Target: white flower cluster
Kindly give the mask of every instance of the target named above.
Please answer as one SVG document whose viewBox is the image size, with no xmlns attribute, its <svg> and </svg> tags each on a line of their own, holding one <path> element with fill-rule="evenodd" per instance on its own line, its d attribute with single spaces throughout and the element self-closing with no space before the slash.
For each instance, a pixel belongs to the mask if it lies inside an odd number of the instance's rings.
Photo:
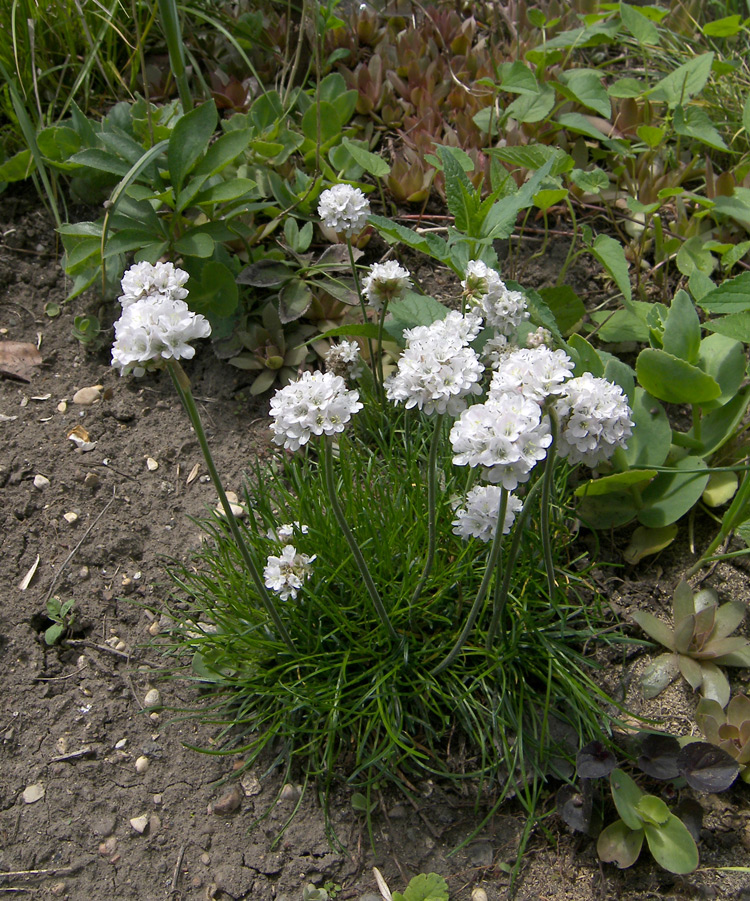
<svg viewBox="0 0 750 901">
<path fill-rule="evenodd" d="M 631 409 L 621 387 L 603 378 L 597 378 L 587 372 L 567 382 L 564 393 L 556 403 L 555 408 L 561 424 L 558 452 L 573 464 L 581 462 L 592 468 L 611 457 L 617 448 L 625 445 L 632 433 Z"/>
<path fill-rule="evenodd" d="M 266 534 L 269 539 L 277 542 L 283 546 L 289 544 L 294 537 L 295 533 L 300 534 L 307 534 L 309 530 L 308 526 L 297 521 L 283 524 L 276 529 L 269 529 Z"/>
<path fill-rule="evenodd" d="M 570 377 L 573 369 L 573 361 L 561 350 L 552 351 L 544 345 L 533 348 L 520 348 L 505 354 L 493 375 L 489 391 L 490 398 L 506 392 L 516 393 L 542 404 L 548 396 L 562 394 L 565 390 L 564 382 Z"/>
<path fill-rule="evenodd" d="M 400 298 L 411 285 L 410 272 L 395 261 L 387 261 L 383 263 L 377 263 L 372 265 L 368 274 L 363 281 L 362 286 L 363 293 L 367 299 L 368 304 L 378 311 L 391 301 Z"/>
<path fill-rule="evenodd" d="M 203 316 L 190 311 L 183 298 L 188 293 L 182 286 L 187 280 L 188 274 L 167 264 L 152 265 L 140 263 L 127 272 L 122 281 L 124 295 L 122 315 L 115 325 L 115 339 L 112 350 L 112 364 L 123 375 L 130 373 L 140 377 L 148 370 L 159 368 L 167 360 L 192 359 L 196 350 L 188 343 L 196 339 L 208 337 L 211 332 L 210 324 Z M 150 293 L 136 297 L 136 290 L 146 290 L 150 286 Z"/>
<path fill-rule="evenodd" d="M 466 276 L 462 283 L 466 297 L 474 310 L 482 316 L 488 326 L 497 329 L 502 335 L 513 336 L 522 321 L 530 317 L 526 307 L 526 300 L 521 292 L 509 290 L 496 271 L 492 269 L 479 259 L 467 262 Z"/>
<path fill-rule="evenodd" d="M 456 518 L 452 522 L 454 534 L 467 539 L 473 537 L 488 543 L 494 536 L 498 518 L 501 498 L 501 488 L 494 485 L 488 486 L 476 486 L 468 492 L 463 505 L 456 510 Z M 508 534 L 515 520 L 516 515 L 522 508 L 521 499 L 509 493 L 503 527 L 503 534 Z"/>
<path fill-rule="evenodd" d="M 188 273 L 175 267 L 172 262 L 151 264 L 147 262 L 140 262 L 132 266 L 125 272 L 121 281 L 121 288 L 123 293 L 118 299 L 123 308 L 137 301 L 146 297 L 162 296 L 169 299 L 184 300 L 188 295 L 188 291 L 184 286 L 189 277 Z"/>
<path fill-rule="evenodd" d="M 298 380 L 278 390 L 271 401 L 270 412 L 272 419 L 271 429 L 274 433 L 273 441 L 294 452 L 308 442 L 312 435 L 332 435 L 342 432 L 352 415 L 363 408 L 357 390 L 348 390 L 342 377 L 329 372 L 325 373 L 308 371 Z"/>
<path fill-rule="evenodd" d="M 319 200 L 318 213 L 325 226 L 350 237 L 358 233 L 365 227 L 370 211 L 369 201 L 360 189 L 347 184 L 338 184 L 322 192 Z"/>
<path fill-rule="evenodd" d="M 399 361 L 397 371 L 385 381 L 386 396 L 395 403 L 404 403 L 407 409 L 416 407 L 428 414 L 435 412 L 456 415 L 465 407 L 467 396 L 481 394 L 480 382 L 484 369 L 476 353 L 469 345 L 481 329 L 481 319 L 471 314 L 465 317 L 453 310 L 444 319 L 435 321 L 430 326 L 419 326 L 404 332 L 406 347 Z"/>
<path fill-rule="evenodd" d="M 501 483 L 507 490 L 514 490 L 519 484 L 527 481 L 534 466 L 545 457 L 552 438 L 548 417 L 542 415 L 542 409 L 538 403 L 519 394 L 502 393 L 484 403 L 468 407 L 454 424 L 450 434 L 454 465 L 483 466 L 482 477 L 494 484 Z"/>
<path fill-rule="evenodd" d="M 362 373 L 362 368 L 359 345 L 354 341 L 344 341 L 331 346 L 325 357 L 326 370 L 349 380 L 357 379 Z"/>
<path fill-rule="evenodd" d="M 264 569 L 264 582 L 266 587 L 274 591 L 282 600 L 295 599 L 305 580 L 312 575 L 311 563 L 316 559 L 316 555 L 310 556 L 300 553 L 292 544 L 286 544 L 282 549 L 280 556 L 270 555 L 267 559 L 267 563 Z"/>
</svg>

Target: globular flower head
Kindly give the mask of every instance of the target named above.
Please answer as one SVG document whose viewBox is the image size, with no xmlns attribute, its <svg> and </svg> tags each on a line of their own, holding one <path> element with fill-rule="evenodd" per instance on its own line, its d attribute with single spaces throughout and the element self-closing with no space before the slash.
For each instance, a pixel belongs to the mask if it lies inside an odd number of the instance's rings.
<svg viewBox="0 0 750 901">
<path fill-rule="evenodd" d="M 308 371 L 298 380 L 278 390 L 271 401 L 270 414 L 272 419 L 271 428 L 274 433 L 273 441 L 294 452 L 308 442 L 312 435 L 332 435 L 342 432 L 354 413 L 358 412 L 363 407 L 356 390 L 348 390 L 343 378 L 330 372 L 325 373 Z"/>
<path fill-rule="evenodd" d="M 452 523 L 454 534 L 466 539 L 473 537 L 488 543 L 494 536 L 498 518 L 502 491 L 498 485 L 477 486 L 469 491 L 462 506 L 457 507 L 456 516 Z M 503 534 L 508 534 L 522 505 L 521 499 L 509 493 L 503 527 Z"/>
<path fill-rule="evenodd" d="M 552 341 L 552 335 L 550 331 L 540 325 L 536 330 L 529 332 L 526 338 L 526 345 L 530 348 L 538 348 L 542 346 L 549 346 Z"/>
<path fill-rule="evenodd" d="M 533 348 L 520 348 L 507 353 L 499 360 L 490 385 L 489 397 L 493 398 L 503 393 L 516 393 L 542 404 L 548 396 L 562 394 L 565 389 L 564 383 L 571 375 L 574 365 L 572 360 L 561 350 L 552 351 L 544 345 Z"/>
<path fill-rule="evenodd" d="M 196 350 L 188 343 L 198 338 L 208 337 L 212 331 L 210 325 L 203 315 L 192 313 L 184 301 L 158 294 L 144 297 L 125 306 L 121 317 L 115 324 L 115 340 L 112 350 L 112 365 L 124 375 L 131 372 L 139 377 L 149 370 L 160 368 L 167 360 L 192 359 Z"/>
<path fill-rule="evenodd" d="M 483 466 L 482 477 L 493 484 L 500 484 L 508 490 L 514 490 L 519 484 L 527 481 L 534 466 L 545 457 L 552 438 L 548 417 L 543 416 L 539 404 L 520 395 L 507 393 L 499 395 L 483 404 L 475 404 L 467 408 L 454 424 L 450 434 L 454 465 Z"/>
<path fill-rule="evenodd" d="M 456 415 L 465 407 L 467 396 L 481 393 L 480 381 L 484 368 L 468 342 L 475 338 L 481 326 L 481 320 L 476 316 L 463 317 L 453 310 L 442 320 L 438 320 L 428 326 L 419 326 L 404 332 L 406 346 L 395 373 L 386 380 L 385 385 L 387 398 L 395 403 L 404 403 L 407 409 L 416 407 L 428 414 L 434 413 Z"/>
<path fill-rule="evenodd" d="M 123 294 L 118 298 L 123 308 L 148 296 L 162 296 L 169 299 L 184 300 L 188 295 L 188 291 L 184 286 L 189 277 L 188 273 L 174 266 L 172 262 L 151 264 L 147 262 L 140 262 L 132 266 L 125 272 L 121 281 L 121 287 Z"/>
<path fill-rule="evenodd" d="M 377 263 L 372 265 L 368 274 L 363 281 L 362 286 L 363 293 L 367 299 L 368 304 L 378 311 L 392 300 L 400 298 L 411 285 L 410 273 L 395 261 L 391 260 L 384 263 Z"/>
<path fill-rule="evenodd" d="M 332 345 L 325 357 L 326 370 L 347 379 L 353 380 L 358 378 L 362 373 L 359 345 L 354 341 L 343 341 L 337 344 Z"/>
<path fill-rule="evenodd" d="M 311 563 L 316 559 L 316 555 L 310 556 L 300 553 L 292 544 L 288 544 L 283 547 L 280 556 L 270 555 L 267 559 L 267 563 L 264 569 L 264 582 L 266 586 L 277 594 L 281 600 L 295 599 L 304 582 L 312 575 Z"/>
<path fill-rule="evenodd" d="M 358 233 L 365 227 L 370 211 L 369 201 L 360 189 L 347 184 L 338 184 L 322 192 L 319 200 L 318 213 L 325 226 L 350 237 Z"/>
<path fill-rule="evenodd" d="M 462 283 L 467 301 L 476 313 L 482 316 L 486 325 L 509 337 L 514 335 L 520 323 L 529 317 L 525 298 L 522 293 L 508 289 L 496 271 L 490 268 L 484 262 L 474 260 L 467 264 L 466 277 Z"/>
<path fill-rule="evenodd" d="M 603 378 L 595 377 L 589 373 L 584 374 L 567 382 L 563 393 L 555 406 L 560 423 L 558 453 L 574 464 L 581 462 L 592 468 L 611 457 L 618 447 L 624 447 L 632 433 L 631 409 L 621 387 Z"/>
</svg>

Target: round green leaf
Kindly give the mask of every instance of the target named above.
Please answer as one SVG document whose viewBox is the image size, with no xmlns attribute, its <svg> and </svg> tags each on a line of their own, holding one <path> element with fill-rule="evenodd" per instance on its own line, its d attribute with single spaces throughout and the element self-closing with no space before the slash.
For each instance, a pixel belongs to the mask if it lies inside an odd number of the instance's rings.
<svg viewBox="0 0 750 901">
<path fill-rule="evenodd" d="M 688 456 L 676 462 L 673 472 L 662 472 L 644 489 L 641 499 L 644 506 L 638 513 L 638 519 L 643 525 L 653 528 L 663 527 L 675 522 L 695 505 L 703 493 L 709 478 L 705 462 L 701 459 L 693 456 Z"/>
<path fill-rule="evenodd" d="M 644 389 L 655 397 L 666 402 L 681 404 L 700 404 L 716 400 L 722 393 L 719 385 L 715 379 L 697 367 L 666 352 L 655 348 L 646 348 L 639 354 L 636 364 L 636 371 L 639 382 Z"/>
<path fill-rule="evenodd" d="M 625 456 L 631 467 L 648 467 L 652 465 L 662 465 L 666 459 L 671 445 L 671 428 L 665 411 L 661 404 L 641 388 L 637 387 L 631 404 L 632 416 L 634 423 L 633 433 L 625 450 Z"/>
<path fill-rule="evenodd" d="M 644 829 L 631 830 L 622 820 L 618 820 L 602 831 L 597 842 L 597 853 L 602 861 L 615 863 L 619 868 L 626 868 L 634 864 L 640 853 L 644 836 Z"/>
<path fill-rule="evenodd" d="M 649 823 L 644 823 L 644 829 L 649 849 L 656 862 L 665 869 L 676 874 L 688 874 L 697 868 L 699 861 L 698 851 L 694 840 L 685 825 L 674 814 L 669 814 L 666 822 L 657 826 Z"/>
<path fill-rule="evenodd" d="M 659 552 L 671 544 L 678 532 L 677 524 L 672 524 L 661 528 L 652 529 L 641 526 L 635 529 L 628 546 L 623 553 L 623 557 L 628 563 L 635 565 L 645 557 Z"/>
</svg>

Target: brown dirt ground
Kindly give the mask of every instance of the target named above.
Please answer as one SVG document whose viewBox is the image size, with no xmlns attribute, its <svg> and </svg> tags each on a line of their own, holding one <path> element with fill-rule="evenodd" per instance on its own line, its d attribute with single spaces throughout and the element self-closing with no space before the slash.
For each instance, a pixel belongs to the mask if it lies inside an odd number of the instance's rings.
<svg viewBox="0 0 750 901">
<path fill-rule="evenodd" d="M 374 819 L 375 850 L 343 787 L 333 799 L 332 819 L 346 850 L 333 850 L 326 839 L 323 814 L 310 790 L 280 841 L 275 840 L 295 805 L 276 799 L 282 780 L 277 772 L 247 774 L 238 812 L 221 818 L 208 807 L 224 796 L 235 758 L 198 754 L 184 745 L 212 747 L 213 729 L 144 710 L 145 694 L 156 685 L 167 708 L 196 703 L 196 691 L 189 683 L 155 680 L 162 659 L 150 643 L 160 624 L 159 608 L 167 590 L 162 558 L 189 559 L 202 534 L 192 521 L 216 503 L 211 484 L 201 476 L 186 484 L 201 455 L 166 376 L 123 380 L 110 370 L 107 345 L 93 352 L 82 348 L 70 334 L 74 314 L 96 310 L 90 299 L 78 298 L 53 319 L 44 314 L 47 301 L 63 303 L 68 287 L 59 266 L 54 232 L 34 197 L 21 191 L 0 196 L 0 340 L 38 344 L 43 361 L 25 382 L 0 377 L 0 585 L 0 799 L 0 892 L 41 899 L 164 901 L 216 899 L 298 900 L 306 883 L 337 883 L 340 899 L 379 899 L 371 867 L 378 865 L 392 889 L 402 889 L 411 875 L 435 870 L 448 878 L 453 901 L 467 901 L 480 886 L 490 901 L 508 897 L 506 865 L 513 862 L 524 819 L 512 802 L 498 812 L 467 848 L 449 855 L 481 820 L 470 796 L 431 782 L 420 783 L 417 803 L 388 798 Z M 701 843 L 701 871 L 677 878 L 644 860 L 625 872 L 599 864 L 591 840 L 571 835 L 553 814 L 531 838 L 521 871 L 517 897 L 523 901 L 587 901 L 595 899 L 714 898 L 750 899 L 750 875 L 722 872 L 712 868 L 749 864 L 750 830 L 748 791 L 744 785 L 723 795 L 700 798 L 707 813 Z M 189 369 L 225 486 L 239 491 L 247 462 L 269 450 L 265 401 L 249 401 L 240 394 L 248 381 L 203 348 Z M 661 574 L 668 562 L 650 560 L 634 571 L 606 570 L 606 589 L 621 615 L 638 605 L 666 611 L 676 568 Z M 650 707 L 640 704 L 636 690 L 627 691 L 634 712 L 661 716 L 679 732 L 691 731 L 694 699 L 677 685 Z M 52 595 L 75 600 L 74 641 L 48 649 L 43 640 L 47 599 Z M 747 575 L 739 566 L 721 566 L 710 577 L 723 596 L 748 599 Z M 524 273 L 525 283 L 538 287 L 560 266 L 567 247 L 555 246 Z M 611 691 L 624 691 L 646 659 L 636 654 L 604 673 Z M 102 384 L 103 397 L 88 407 L 71 402 L 76 389 Z M 580 292 L 602 292 L 594 273 L 578 268 L 572 275 Z M 83 426 L 96 446 L 86 453 L 76 449 L 67 436 L 74 426 Z M 18 587 L 38 558 L 38 568 L 25 591 Z M 130 823 L 141 816 L 150 824 L 141 834 Z M 149 768 L 138 773 L 135 760 L 146 757 Z M 34 486 L 37 474 L 49 480 L 47 488 Z M 78 515 L 71 525 L 63 514 Z"/>
</svg>

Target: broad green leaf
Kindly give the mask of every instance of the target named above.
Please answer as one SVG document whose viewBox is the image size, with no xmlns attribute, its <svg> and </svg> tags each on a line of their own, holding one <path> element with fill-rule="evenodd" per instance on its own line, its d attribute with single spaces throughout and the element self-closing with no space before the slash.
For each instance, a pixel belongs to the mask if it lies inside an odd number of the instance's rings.
<svg viewBox="0 0 750 901">
<path fill-rule="evenodd" d="M 623 246 L 617 240 L 607 235 L 599 234 L 589 250 L 607 271 L 613 279 L 617 287 L 623 296 L 626 306 L 629 306 L 632 300 L 632 294 L 629 276 L 628 265 Z"/>
<path fill-rule="evenodd" d="M 313 300 L 312 292 L 305 282 L 297 278 L 292 278 L 285 283 L 279 292 L 279 315 L 281 323 L 285 324 L 295 321 L 305 314 Z"/>
<path fill-rule="evenodd" d="M 750 309 L 750 272 L 745 271 L 730 280 L 726 281 L 712 292 L 706 295 L 697 302 L 700 307 L 707 312 L 720 314 L 741 312 Z"/>
<path fill-rule="evenodd" d="M 449 891 L 447 883 L 443 877 L 433 873 L 429 874 L 421 874 L 411 879 L 403 895 L 397 892 L 393 893 L 393 901 L 449 901 Z"/>
<path fill-rule="evenodd" d="M 502 119 L 513 118 L 521 124 L 539 122 L 545 119 L 555 106 L 555 92 L 551 85 L 544 84 L 537 94 L 525 94 L 520 96 L 509 105 L 502 113 Z"/>
<path fill-rule="evenodd" d="M 498 75 L 500 79 L 500 86 L 503 91 L 510 93 L 536 95 L 539 91 L 539 85 L 533 72 L 526 64 L 519 60 L 502 63 L 498 68 Z"/>
<path fill-rule="evenodd" d="M 635 486 L 646 486 L 657 474 L 657 470 L 639 469 L 632 469 L 622 473 L 617 473 L 590 480 L 579 486 L 575 490 L 574 495 L 578 497 L 592 497 L 621 492 Z"/>
<path fill-rule="evenodd" d="M 89 168 L 113 174 L 119 176 L 125 176 L 130 170 L 130 165 L 125 161 L 104 150 L 95 148 L 83 150 L 75 154 L 70 158 L 70 162 L 75 164 L 84 168 Z"/>
<path fill-rule="evenodd" d="M 598 167 L 595 167 L 591 170 L 573 169 L 570 176 L 574 184 L 584 192 L 597 194 L 609 187 L 610 182 L 608 174 Z"/>
<path fill-rule="evenodd" d="M 674 129 L 677 134 L 692 138 L 700 141 L 713 149 L 722 150 L 728 149 L 726 144 L 705 110 L 693 105 L 686 107 L 678 104 L 674 110 L 673 125 Z"/>
<path fill-rule="evenodd" d="M 14 182 L 23 180 L 29 177 L 34 170 L 34 160 L 30 149 L 20 151 L 0 165 L 0 181 L 5 182 Z"/>
<path fill-rule="evenodd" d="M 635 372 L 629 365 L 615 356 L 611 356 L 606 362 L 604 373 L 604 378 L 620 387 L 630 403 L 633 398 L 635 387 Z"/>
<path fill-rule="evenodd" d="M 703 670 L 701 664 L 696 660 L 684 654 L 679 654 L 677 658 L 680 671 L 682 675 L 694 691 L 700 688 L 704 680 Z"/>
<path fill-rule="evenodd" d="M 607 134 L 593 125 L 590 119 L 580 113 L 574 112 L 560 114 L 557 119 L 558 123 L 563 127 L 569 130 L 583 135 L 597 141 L 601 141 L 610 144 L 610 138 Z"/>
<path fill-rule="evenodd" d="M 624 77 L 616 80 L 609 86 L 608 91 L 609 96 L 617 99 L 632 98 L 636 98 L 641 96 L 646 88 L 644 84 L 636 79 L 631 77 Z"/>
<path fill-rule="evenodd" d="M 744 258 L 750 250 L 750 241 L 746 241 L 738 244 L 731 244 L 729 248 L 723 253 L 721 259 L 723 267 L 728 270 L 732 268 L 738 262 Z"/>
<path fill-rule="evenodd" d="M 534 195 L 533 200 L 534 205 L 539 208 L 542 212 L 545 212 L 558 203 L 568 197 L 568 189 L 546 189 L 538 192 Z"/>
<path fill-rule="evenodd" d="M 597 853 L 601 861 L 614 863 L 620 868 L 628 868 L 635 863 L 640 853 L 644 837 L 644 832 L 642 828 L 630 829 L 623 820 L 618 820 L 608 826 L 601 832 L 597 841 Z"/>
<path fill-rule="evenodd" d="M 647 343 L 649 339 L 649 329 L 639 312 L 643 308 L 652 306 L 641 301 L 633 301 L 630 309 L 617 310 L 613 312 L 607 311 L 595 311 L 590 314 L 590 318 L 598 326 L 596 333 L 600 340 L 609 343 L 632 342 Z"/>
<path fill-rule="evenodd" d="M 688 282 L 689 292 L 695 301 L 699 302 L 701 298 L 712 292 L 716 286 L 712 279 L 704 272 L 697 268 L 689 275 Z M 750 249 L 750 241 L 748 245 Z"/>
<path fill-rule="evenodd" d="M 220 262 L 211 260 L 205 263 L 201 270 L 199 280 L 191 278 L 189 284 L 189 295 L 188 302 L 191 309 L 206 316 L 223 318 L 231 316 L 236 310 L 239 300 L 239 294 L 235 276 L 229 268 Z"/>
<path fill-rule="evenodd" d="M 333 104 L 321 101 L 319 105 L 312 105 L 304 114 L 301 121 L 302 131 L 306 138 L 314 144 L 320 143 L 321 147 L 325 145 L 330 141 L 340 136 L 343 125 L 337 109 Z M 320 114 L 320 119 L 318 119 L 318 107 Z M 317 131 L 320 124 L 320 132 Z"/>
<path fill-rule="evenodd" d="M 684 823 L 676 816 L 670 813 L 666 823 L 656 826 L 646 823 L 644 828 L 647 844 L 652 855 L 658 864 L 670 872 L 677 874 L 685 874 L 693 872 L 697 867 L 700 860 L 695 842 Z"/>
<path fill-rule="evenodd" d="M 704 328 L 709 331 L 722 335 L 745 344 L 750 344 L 750 310 L 732 314 L 708 321 L 704 324 Z"/>
<path fill-rule="evenodd" d="M 648 93 L 652 100 L 658 100 L 666 102 L 671 109 L 700 92 L 704 87 L 709 77 L 714 57 L 714 52 L 707 52 L 690 60 L 686 63 L 680 66 L 658 82 Z"/>
<path fill-rule="evenodd" d="M 646 144 L 650 149 L 654 149 L 660 145 L 666 132 L 666 128 L 649 125 L 639 125 L 636 131 L 638 138 Z"/>
<path fill-rule="evenodd" d="M 458 230 L 465 233 L 475 235 L 478 230 L 475 220 L 477 211 L 481 202 L 479 194 L 474 188 L 460 165 L 452 154 L 439 146 L 438 151 L 441 157 L 445 179 L 445 188 L 446 200 L 450 213 L 455 217 L 455 225 Z"/>
<path fill-rule="evenodd" d="M 655 348 L 645 348 L 639 355 L 636 362 L 636 372 L 641 386 L 653 396 L 666 402 L 681 404 L 700 404 L 715 400 L 721 395 L 721 389 L 716 380 L 697 367 L 662 350 Z"/>
<path fill-rule="evenodd" d="M 596 530 L 616 528 L 631 522 L 635 518 L 637 511 L 632 494 L 627 493 L 582 498 L 576 510 L 579 519 L 587 526 Z"/>
<path fill-rule="evenodd" d="M 701 236 L 693 236 L 682 244 L 677 254 L 676 261 L 679 271 L 686 276 L 690 276 L 696 269 L 710 276 L 716 265 L 716 259 L 710 251 L 704 246 L 704 242 Z"/>
<path fill-rule="evenodd" d="M 732 37 L 739 33 L 742 29 L 742 17 L 737 14 L 728 16 L 706 23 L 702 27 L 702 32 L 707 37 Z"/>
<path fill-rule="evenodd" d="M 698 359 L 698 365 L 720 385 L 721 393 L 714 403 L 706 405 L 703 409 L 711 409 L 727 403 L 735 397 L 745 377 L 746 362 L 744 349 L 740 342 L 721 334 L 712 334 L 703 339 L 700 343 Z"/>
<path fill-rule="evenodd" d="M 696 363 L 701 345 L 701 327 L 699 318 L 694 305 L 688 294 L 683 290 L 678 290 L 673 299 L 664 326 L 662 337 L 662 346 L 664 351 L 690 363 Z"/>
<path fill-rule="evenodd" d="M 432 297 L 409 292 L 404 300 L 392 302 L 388 308 L 390 317 L 386 324 L 386 330 L 399 340 L 404 329 L 422 325 L 428 325 L 440 319 L 444 319 L 448 312 L 448 308 Z"/>
<path fill-rule="evenodd" d="M 190 230 L 180 237 L 174 244 L 174 248 L 178 253 L 189 256 L 195 256 L 201 258 L 207 258 L 213 255 L 215 247 L 215 241 L 207 234 L 194 230 Z"/>
<path fill-rule="evenodd" d="M 356 143 L 344 138 L 342 144 L 354 160 L 367 172 L 376 178 L 384 178 L 390 173 L 391 169 L 390 165 L 380 156 L 373 153 Z"/>
<path fill-rule="evenodd" d="M 570 170 L 573 166 L 573 160 L 566 152 L 559 148 L 541 144 L 531 144 L 518 146 L 490 148 L 487 152 L 493 157 L 499 159 L 515 167 L 537 170 L 550 160 L 554 161 L 548 173 L 553 176 L 560 175 Z"/>
<path fill-rule="evenodd" d="M 586 315 L 586 309 L 584 303 L 571 287 L 565 285 L 557 287 L 542 288 L 539 292 L 542 299 L 552 313 L 562 334 L 571 329 Z"/>
<path fill-rule="evenodd" d="M 633 566 L 647 556 L 658 553 L 672 543 L 679 531 L 676 523 L 662 528 L 652 529 L 640 526 L 635 529 L 628 545 L 623 554 L 624 559 Z"/>
<path fill-rule="evenodd" d="M 708 483 L 702 495 L 702 501 L 710 507 L 719 507 L 729 502 L 736 493 L 738 485 L 738 478 L 736 473 L 731 471 L 720 471 L 711 473 Z"/>
<path fill-rule="evenodd" d="M 251 179 L 241 178 L 234 178 L 214 185 L 202 191 L 193 199 L 194 205 L 221 203 L 234 201 L 250 193 L 256 186 L 256 182 Z"/>
<path fill-rule="evenodd" d="M 451 258 L 447 243 L 437 235 L 431 234 L 420 234 L 397 223 L 388 218 L 377 215 L 370 215 L 369 221 L 389 243 L 400 242 L 417 251 L 425 254 L 443 263 L 448 263 Z"/>
<path fill-rule="evenodd" d="M 570 69 L 560 75 L 563 91 L 569 98 L 592 110 L 607 120 L 611 115 L 611 103 L 608 95 L 602 83 L 602 75 L 591 70 L 585 69 Z"/>
<path fill-rule="evenodd" d="M 197 164 L 193 170 L 193 175 L 210 177 L 217 174 L 230 164 L 235 162 L 244 152 L 248 147 L 252 139 L 252 129 L 241 129 L 232 131 L 219 137 L 214 143 L 210 145 L 204 156 Z"/>
<path fill-rule="evenodd" d="M 704 698 L 715 701 L 720 704 L 722 708 L 726 707 L 729 701 L 731 694 L 730 684 L 722 671 L 715 663 L 707 660 L 702 660 L 700 663 L 703 677 L 701 687 L 701 693 Z M 723 659 L 717 656 L 716 661 L 720 663 Z M 729 641 L 732 639 L 724 639 Z"/>
<path fill-rule="evenodd" d="M 660 403 L 640 387 L 636 387 L 631 405 L 631 417 L 634 422 L 633 432 L 624 451 L 626 459 L 631 467 L 642 467 L 647 468 L 651 465 L 661 466 L 666 459 L 670 449 L 672 437 L 671 427 L 664 409 Z"/>
<path fill-rule="evenodd" d="M 693 507 L 700 498 L 708 481 L 705 461 L 700 458 L 689 456 L 677 461 L 672 472 L 661 472 L 643 491 L 641 497 L 644 507 L 638 513 L 637 518 L 642 524 L 653 528 L 666 526 L 676 521 Z"/>
<path fill-rule="evenodd" d="M 177 193 L 181 188 L 185 179 L 200 158 L 206 151 L 216 128 L 218 116 L 214 101 L 209 101 L 194 109 L 180 118 L 171 133 L 167 151 L 167 160 L 171 181 Z"/>
<path fill-rule="evenodd" d="M 714 212 L 728 216 L 750 231 L 750 189 L 740 187 L 736 187 L 731 196 L 717 196 L 714 200 Z"/>
<path fill-rule="evenodd" d="M 638 42 L 642 44 L 658 45 L 660 41 L 659 31 L 653 23 L 636 8 L 626 3 L 620 2 L 620 14 L 623 24 Z"/>
<path fill-rule="evenodd" d="M 617 767 L 610 775 L 610 785 L 613 799 L 618 813 L 624 822 L 630 829 L 637 830 L 641 828 L 642 823 L 637 811 L 637 806 L 643 794 L 634 781 L 624 772 Z"/>
<path fill-rule="evenodd" d="M 82 142 L 80 137 L 74 129 L 66 126 L 55 126 L 41 130 L 36 138 L 39 149 L 46 158 L 57 163 L 64 163 L 74 154 L 82 149 Z"/>
<path fill-rule="evenodd" d="M 638 812 L 646 823 L 650 823 L 657 826 L 665 824 L 670 816 L 670 812 L 667 806 L 663 800 L 653 795 L 644 795 L 638 803 L 637 808 Z"/>
<path fill-rule="evenodd" d="M 574 359 L 577 357 L 575 369 L 575 375 L 579 376 L 586 372 L 590 372 L 594 377 L 603 377 L 604 365 L 602 360 L 594 347 L 584 338 L 578 334 L 574 334 L 568 339 L 568 344 L 573 352 Z"/>
</svg>

